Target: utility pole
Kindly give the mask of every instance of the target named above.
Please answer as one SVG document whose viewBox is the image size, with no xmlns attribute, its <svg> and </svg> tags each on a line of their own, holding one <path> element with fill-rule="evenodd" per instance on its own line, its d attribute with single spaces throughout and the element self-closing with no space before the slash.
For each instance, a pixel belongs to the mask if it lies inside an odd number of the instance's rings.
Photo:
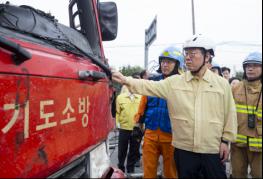
<svg viewBox="0 0 263 179">
<path fill-rule="evenodd" d="M 145 45 L 145 52 L 144 63 L 144 67 L 147 71 L 148 67 L 148 59 L 149 47 Z"/>
<path fill-rule="evenodd" d="M 194 0 L 191 0 L 192 4 L 192 23 L 193 31 L 193 35 L 195 35 L 195 15 L 194 4 Z"/>
</svg>

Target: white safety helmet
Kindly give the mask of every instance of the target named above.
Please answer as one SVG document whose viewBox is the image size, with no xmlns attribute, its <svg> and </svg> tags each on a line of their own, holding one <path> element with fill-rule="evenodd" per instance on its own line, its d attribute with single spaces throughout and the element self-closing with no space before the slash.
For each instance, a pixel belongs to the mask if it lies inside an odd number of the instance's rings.
<svg viewBox="0 0 263 179">
<path fill-rule="evenodd" d="M 185 42 L 183 46 L 184 50 L 188 48 L 201 48 L 205 49 L 205 50 L 210 52 L 212 56 L 215 56 L 215 43 L 210 39 L 206 37 L 201 34 L 197 34 L 199 35 L 195 35 L 191 38 Z"/>
</svg>

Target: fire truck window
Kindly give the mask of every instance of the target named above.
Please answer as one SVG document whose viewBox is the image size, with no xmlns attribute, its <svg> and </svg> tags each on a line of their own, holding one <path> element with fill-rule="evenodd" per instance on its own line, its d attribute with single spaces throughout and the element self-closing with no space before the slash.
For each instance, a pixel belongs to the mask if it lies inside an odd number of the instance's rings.
<svg viewBox="0 0 263 179">
<path fill-rule="evenodd" d="M 77 12 L 78 11 L 77 6 L 75 3 L 72 8 L 73 14 Z"/>
<path fill-rule="evenodd" d="M 92 2 L 94 1 L 83 1 L 79 0 L 77 4 L 78 8 L 78 12 L 82 12 L 81 13 L 77 13 L 79 17 L 80 25 L 80 31 L 87 39 L 89 43 L 94 55 L 98 57 L 101 57 L 100 39 L 99 37 L 98 26 L 95 13 L 94 14 L 95 10 L 94 11 L 93 6 Z M 73 18 L 75 19 L 78 19 L 77 15 Z M 76 20 L 76 24 L 78 21 Z M 77 28 L 76 26 L 75 29 Z"/>
<path fill-rule="evenodd" d="M 80 31 L 81 31 L 80 21 L 79 18 L 75 18 L 74 20 L 75 28 Z"/>
<path fill-rule="evenodd" d="M 72 13 L 73 25 L 72 25 L 74 29 L 75 29 L 81 32 L 80 19 L 78 9 L 76 2 L 75 5 L 74 3 L 71 9 Z"/>
</svg>

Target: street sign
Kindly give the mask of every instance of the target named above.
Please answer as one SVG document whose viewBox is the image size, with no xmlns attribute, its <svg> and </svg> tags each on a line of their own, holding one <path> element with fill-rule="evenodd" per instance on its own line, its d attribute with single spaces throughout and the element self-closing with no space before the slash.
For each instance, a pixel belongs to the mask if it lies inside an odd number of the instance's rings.
<svg viewBox="0 0 263 179">
<path fill-rule="evenodd" d="M 145 30 L 145 46 L 148 47 L 149 47 L 156 38 L 157 36 L 157 17 L 155 17 L 155 18 L 152 22 L 149 28 Z"/>
<path fill-rule="evenodd" d="M 145 69 L 148 69 L 148 53 L 149 47 L 153 42 L 156 39 L 157 35 L 157 15 L 154 20 L 152 22 L 149 28 L 145 30 L 145 56 L 144 65 Z"/>
</svg>

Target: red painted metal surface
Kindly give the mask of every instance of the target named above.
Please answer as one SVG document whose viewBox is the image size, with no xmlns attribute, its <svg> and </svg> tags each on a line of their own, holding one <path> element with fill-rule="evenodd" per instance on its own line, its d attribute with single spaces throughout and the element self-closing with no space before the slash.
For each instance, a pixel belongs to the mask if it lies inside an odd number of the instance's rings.
<svg viewBox="0 0 263 179">
<path fill-rule="evenodd" d="M 88 151 L 92 146 L 105 139 L 113 125 L 110 109 L 110 103 L 111 91 L 107 80 L 97 82 L 89 81 L 82 81 L 77 78 L 79 68 L 90 70 L 98 70 L 98 67 L 91 64 L 89 60 L 76 59 L 69 55 L 54 52 L 48 55 L 33 48 L 29 51 L 33 54 L 33 58 L 20 66 L 15 66 L 11 60 L 10 55 L 0 50 L 0 121 L 0 157 L 1 161 L 0 170 L 0 178 L 5 177 L 46 177 L 59 169 L 64 165 L 75 159 L 83 153 Z M 60 60 L 53 60 L 57 58 Z"/>
<path fill-rule="evenodd" d="M 93 146 L 106 139 L 109 132 L 112 129 L 114 122 L 111 115 L 111 100 L 112 90 L 109 86 L 109 80 L 105 79 L 97 81 L 83 81 L 78 79 L 78 70 L 84 70 L 102 71 L 99 67 L 93 64 L 91 60 L 82 58 L 53 49 L 30 43 L 12 39 L 32 53 L 33 58 L 18 66 L 13 63 L 10 53 L 0 48 L 0 157 L 0 178 L 6 178 L 13 177 L 17 178 L 24 177 L 46 177 L 52 174 L 81 155 L 89 151 Z"/>
</svg>

